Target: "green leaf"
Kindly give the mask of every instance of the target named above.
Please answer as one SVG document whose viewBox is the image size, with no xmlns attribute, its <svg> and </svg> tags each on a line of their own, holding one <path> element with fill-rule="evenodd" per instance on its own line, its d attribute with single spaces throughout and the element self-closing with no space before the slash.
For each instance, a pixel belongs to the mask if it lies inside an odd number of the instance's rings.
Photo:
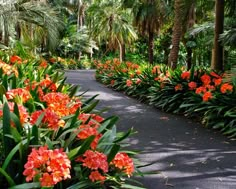
<svg viewBox="0 0 236 189">
<path fill-rule="evenodd" d="M 91 144 L 93 141 L 95 137 L 96 136 L 91 136 L 89 137 L 83 141 L 82 145 L 74 149 L 68 153 L 68 156 L 70 160 L 74 158 L 76 156 L 84 154 L 85 151 L 89 149 Z"/>
<path fill-rule="evenodd" d="M 13 140 L 8 137 L 7 136 L 7 135 L 11 135 L 11 131 L 10 126 L 11 128 L 10 118 L 11 118 L 10 114 L 10 110 L 7 103 L 4 103 L 3 110 L 3 143 L 5 154 L 5 156 L 7 156 L 11 150 L 14 145 L 14 144 Z"/>
<path fill-rule="evenodd" d="M 73 87 L 70 93 L 69 92 L 69 97 L 72 98 L 77 92 L 80 88 L 78 85 L 74 87 Z"/>
<path fill-rule="evenodd" d="M 88 180 L 85 180 L 81 181 L 65 189 L 91 189 L 92 187 L 98 185 L 96 183 L 92 183 L 92 182 Z"/>
<path fill-rule="evenodd" d="M 6 179 L 10 186 L 14 186 L 15 184 L 14 180 L 7 174 L 7 172 L 0 167 L 0 172 Z"/>
<path fill-rule="evenodd" d="M 100 127 L 99 126 L 98 132 L 101 133 L 106 129 L 110 129 L 118 120 L 119 118 L 116 116 L 112 116 L 110 117 L 103 121 L 103 122 Z"/>
<path fill-rule="evenodd" d="M 28 139 L 26 139 L 16 145 L 10 152 L 3 163 L 2 168 L 4 171 L 6 169 L 13 157 L 19 149 L 22 144 L 25 145 L 28 141 Z M 33 138 L 32 136 L 31 139 Z"/>
<path fill-rule="evenodd" d="M 96 107 L 99 102 L 99 100 L 97 100 L 91 104 L 88 105 L 82 108 L 81 112 L 85 113 L 89 113 Z"/>
<path fill-rule="evenodd" d="M 114 144 L 110 152 L 107 157 L 107 160 L 109 164 L 114 158 L 115 156 L 119 151 L 120 149 L 120 145 Z"/>
<path fill-rule="evenodd" d="M 40 188 L 41 187 L 40 182 L 34 182 L 32 183 L 27 183 L 14 186 L 9 188 L 10 189 L 29 189 Z"/>
<path fill-rule="evenodd" d="M 31 144 L 34 145 L 38 145 L 39 143 L 39 130 L 37 126 L 35 125 L 33 125 L 32 130 L 32 136 L 33 138 Z"/>
<path fill-rule="evenodd" d="M 64 78 L 60 84 L 57 89 L 57 92 L 61 92 L 65 84 L 66 78 Z"/>
</svg>

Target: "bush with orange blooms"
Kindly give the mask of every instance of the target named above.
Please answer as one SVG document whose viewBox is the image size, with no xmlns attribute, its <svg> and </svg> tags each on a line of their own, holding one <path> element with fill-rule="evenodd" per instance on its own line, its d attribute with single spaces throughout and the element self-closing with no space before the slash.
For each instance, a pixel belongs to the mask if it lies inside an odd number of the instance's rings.
<svg viewBox="0 0 236 189">
<path fill-rule="evenodd" d="M 116 59 L 103 62 L 99 61 L 95 61 L 95 65 L 97 66 L 96 76 L 97 80 L 119 91 L 125 91 L 125 93 L 154 106 L 168 112 L 172 112 L 192 117 L 196 117 L 202 121 L 202 123 L 209 127 L 224 131 L 224 133 L 230 137 L 236 137 L 236 128 L 236 113 L 235 109 L 236 103 L 236 83 L 225 81 L 224 74 L 218 74 L 212 70 L 194 67 L 190 70 L 186 70 L 184 67 L 180 67 L 175 70 L 170 69 L 164 65 L 153 65 L 143 64 L 137 65 L 136 63 L 126 62 L 121 63 Z"/>
<path fill-rule="evenodd" d="M 0 78 L 1 82 L 0 87 L 0 153 L 0 188 L 8 188 L 12 189 L 27 188 L 61 188 L 65 189 L 86 188 L 94 189 L 103 188 L 124 188 L 124 186 L 132 188 L 134 186 L 127 182 L 128 178 L 137 173 L 137 169 L 132 157 L 135 153 L 128 153 L 122 152 L 123 140 L 134 132 L 131 130 L 126 133 L 117 133 L 115 124 L 118 119 L 116 116 L 105 118 L 94 110 L 98 102 L 95 98 L 86 99 L 82 96 L 76 96 L 77 89 L 79 88 L 65 83 L 64 73 L 60 72 L 55 72 L 55 67 L 50 65 L 44 60 L 23 60 L 18 56 L 14 55 L 9 57 L 10 61 L 0 60 Z M 119 65 L 119 61 L 115 61 L 115 65 Z"/>
</svg>

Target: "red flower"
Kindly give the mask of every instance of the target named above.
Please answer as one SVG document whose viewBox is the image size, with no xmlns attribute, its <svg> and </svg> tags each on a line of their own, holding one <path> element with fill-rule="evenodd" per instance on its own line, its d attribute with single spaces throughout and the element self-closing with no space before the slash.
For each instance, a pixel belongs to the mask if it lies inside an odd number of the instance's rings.
<svg viewBox="0 0 236 189">
<path fill-rule="evenodd" d="M 211 81 L 211 79 L 209 75 L 205 74 L 201 76 L 201 81 L 202 81 L 204 85 L 209 85 Z"/>
<path fill-rule="evenodd" d="M 43 146 L 45 147 L 40 147 L 38 150 L 34 148 L 33 148 L 31 153 L 29 154 L 27 163 L 24 165 L 25 169 L 23 173 L 26 177 L 26 181 L 28 182 L 32 180 L 36 177 L 38 177 L 41 183 L 42 188 L 43 187 L 51 187 L 58 183 L 59 182 L 66 179 L 71 178 L 70 173 L 71 164 L 65 152 L 62 151 L 62 149 L 48 150 L 47 146 Z"/>
<path fill-rule="evenodd" d="M 228 92 L 232 92 L 233 90 L 233 85 L 232 85 L 228 83 L 224 83 L 221 87 L 220 89 L 223 94 Z"/>
<path fill-rule="evenodd" d="M 208 91 L 207 93 L 206 91 L 202 97 L 203 101 L 208 101 L 213 98 L 212 93 Z"/>
<path fill-rule="evenodd" d="M 189 89 L 192 90 L 196 89 L 197 85 L 197 83 L 192 81 L 193 82 L 188 83 Z"/>
<path fill-rule="evenodd" d="M 19 56 L 15 55 L 14 55 L 10 57 L 10 62 L 13 63 L 21 63 L 22 61 L 22 60 Z"/>
<path fill-rule="evenodd" d="M 181 75 L 181 78 L 187 80 L 191 79 L 190 78 L 190 72 L 189 71 L 185 71 L 187 72 L 183 72 Z"/>
<path fill-rule="evenodd" d="M 134 164 L 132 159 L 125 153 L 117 153 L 115 157 L 112 161 L 111 164 L 115 166 L 117 168 L 121 170 L 129 176 L 131 176 L 134 171 Z"/>
</svg>

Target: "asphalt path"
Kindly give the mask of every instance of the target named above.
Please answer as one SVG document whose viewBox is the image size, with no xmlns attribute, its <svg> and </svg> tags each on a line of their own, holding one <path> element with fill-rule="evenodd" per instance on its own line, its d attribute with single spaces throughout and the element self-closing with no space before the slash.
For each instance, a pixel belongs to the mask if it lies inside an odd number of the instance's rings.
<svg viewBox="0 0 236 189">
<path fill-rule="evenodd" d="M 103 116 L 116 115 L 120 117 L 119 121 L 117 125 L 119 131 L 125 131 L 133 127 L 137 134 L 131 137 L 127 140 L 130 149 L 141 151 L 137 158 L 144 164 L 152 163 L 152 165 L 142 168 L 142 172 L 151 171 L 159 171 L 159 174 L 146 175 L 139 179 L 147 189 L 167 189 L 171 188 L 176 189 L 236 189 L 236 141 L 229 140 L 224 136 L 215 131 L 209 130 L 198 123 L 184 117 L 165 113 L 140 102 L 121 93 L 108 88 L 95 80 L 95 70 L 79 70 L 77 71 L 66 71 L 67 82 L 73 84 L 82 86 L 79 94 L 86 90 L 85 97 L 90 97 L 99 94 L 98 98 L 100 102 L 97 108 L 100 109 L 108 108 L 109 110 Z"/>
</svg>

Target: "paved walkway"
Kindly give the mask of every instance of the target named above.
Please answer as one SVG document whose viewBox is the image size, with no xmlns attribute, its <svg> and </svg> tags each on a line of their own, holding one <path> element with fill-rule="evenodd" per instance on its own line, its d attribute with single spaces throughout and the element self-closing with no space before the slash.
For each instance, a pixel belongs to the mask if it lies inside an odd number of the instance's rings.
<svg viewBox="0 0 236 189">
<path fill-rule="evenodd" d="M 157 170 L 161 172 L 160 174 L 146 176 L 140 179 L 146 188 L 151 189 L 164 189 L 168 188 L 181 189 L 236 189 L 236 141 L 229 141 L 223 136 L 216 132 L 210 131 L 203 127 L 199 124 L 195 123 L 190 120 L 183 117 L 164 113 L 156 109 L 141 103 L 134 99 L 128 97 L 119 92 L 114 91 L 95 81 L 94 77 L 95 73 L 93 70 L 83 70 L 79 71 L 66 71 L 67 82 L 74 84 L 79 84 L 82 88 L 81 92 L 89 89 L 85 96 L 92 96 L 99 93 L 98 99 L 101 101 L 98 108 L 102 108 L 109 107 L 110 109 L 107 115 L 117 115 L 121 118 L 118 123 L 118 130 L 126 130 L 133 127 L 138 133 L 129 139 L 130 149 L 138 149 L 142 151 L 139 157 L 140 161 L 147 163 L 153 163 L 153 165 L 142 169 L 144 171 Z"/>
</svg>

